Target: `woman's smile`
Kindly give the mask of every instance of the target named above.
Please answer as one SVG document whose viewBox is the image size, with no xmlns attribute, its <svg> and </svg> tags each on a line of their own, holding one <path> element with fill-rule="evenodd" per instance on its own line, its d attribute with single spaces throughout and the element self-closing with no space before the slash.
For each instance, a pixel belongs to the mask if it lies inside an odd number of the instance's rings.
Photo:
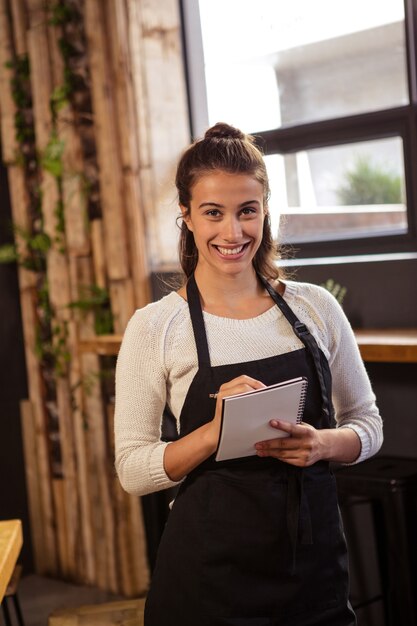
<svg viewBox="0 0 417 626">
<path fill-rule="evenodd" d="M 247 243 L 233 246 L 235 247 L 229 247 L 213 244 L 213 246 L 221 256 L 227 257 L 228 260 L 234 260 L 240 258 L 247 249 L 250 243 L 251 242 L 245 242 Z"/>
</svg>

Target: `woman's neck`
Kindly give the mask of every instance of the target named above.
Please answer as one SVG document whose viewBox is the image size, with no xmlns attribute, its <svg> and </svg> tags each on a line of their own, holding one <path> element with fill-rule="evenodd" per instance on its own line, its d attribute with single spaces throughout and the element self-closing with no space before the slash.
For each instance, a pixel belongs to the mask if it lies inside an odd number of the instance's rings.
<svg viewBox="0 0 417 626">
<path fill-rule="evenodd" d="M 254 269 L 242 275 L 234 275 L 218 277 L 201 271 L 196 267 L 195 276 L 201 298 L 203 311 L 223 317 L 229 317 L 239 319 L 251 318 L 261 314 L 273 306 L 272 300 L 258 279 Z"/>
</svg>

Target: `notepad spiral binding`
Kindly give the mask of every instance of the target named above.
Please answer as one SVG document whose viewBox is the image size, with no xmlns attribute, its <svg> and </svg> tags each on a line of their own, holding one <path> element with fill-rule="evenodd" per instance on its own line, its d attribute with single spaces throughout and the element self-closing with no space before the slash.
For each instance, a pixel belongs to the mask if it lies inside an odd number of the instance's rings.
<svg viewBox="0 0 417 626">
<path fill-rule="evenodd" d="M 299 424 L 302 422 L 303 415 L 306 401 L 308 384 L 308 380 L 306 378 L 303 380 L 302 387 L 299 405 L 296 422 Z"/>
</svg>

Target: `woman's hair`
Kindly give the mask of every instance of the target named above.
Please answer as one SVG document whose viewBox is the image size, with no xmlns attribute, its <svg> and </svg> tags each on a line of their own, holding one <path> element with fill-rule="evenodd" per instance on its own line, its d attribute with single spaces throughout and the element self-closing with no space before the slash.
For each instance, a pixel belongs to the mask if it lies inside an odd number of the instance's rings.
<svg viewBox="0 0 417 626">
<path fill-rule="evenodd" d="M 255 138 L 225 123 L 218 123 L 207 130 L 203 138 L 194 142 L 183 154 L 178 164 L 176 176 L 176 184 L 179 202 L 185 209 L 185 215 L 189 214 L 191 206 L 192 189 L 201 176 L 218 171 L 234 174 L 247 174 L 254 177 L 263 187 L 264 208 L 267 209 L 270 192 L 268 177 L 264 160 L 261 152 L 255 144 Z M 269 213 L 265 214 L 262 242 L 253 259 L 254 268 L 260 274 L 271 279 L 276 279 L 280 273 L 274 261 L 278 258 L 278 251 L 272 237 Z M 181 266 L 187 278 L 194 272 L 198 259 L 198 254 L 193 235 L 183 219 L 180 228 L 179 254 Z"/>
</svg>

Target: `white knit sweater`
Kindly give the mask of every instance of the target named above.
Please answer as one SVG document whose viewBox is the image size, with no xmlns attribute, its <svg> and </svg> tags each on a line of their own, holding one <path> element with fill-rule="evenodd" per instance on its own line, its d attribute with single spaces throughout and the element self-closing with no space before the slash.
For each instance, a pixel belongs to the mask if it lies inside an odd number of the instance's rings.
<svg viewBox="0 0 417 626">
<path fill-rule="evenodd" d="M 164 449 L 168 444 L 160 441 L 161 418 L 166 402 L 176 418 L 179 430 L 179 418 L 186 394 L 198 367 L 196 347 L 187 302 L 173 291 L 158 301 L 136 311 L 126 329 L 117 363 L 115 427 L 116 469 L 122 485 L 129 493 L 141 495 L 176 485 L 166 475 L 163 464 Z M 286 281 L 285 298 L 297 317 L 306 324 L 329 361 L 333 382 L 333 399 L 338 427 L 349 427 L 356 431 L 361 441 L 361 453 L 357 463 L 375 454 L 382 444 L 382 421 L 375 403 L 375 398 L 350 325 L 337 301 L 327 290 L 312 284 Z M 255 318 L 239 320 L 220 317 L 204 312 L 204 318 L 212 366 L 256 360 L 300 349 L 304 347 L 277 306 L 273 305 L 270 309 Z"/>
</svg>

